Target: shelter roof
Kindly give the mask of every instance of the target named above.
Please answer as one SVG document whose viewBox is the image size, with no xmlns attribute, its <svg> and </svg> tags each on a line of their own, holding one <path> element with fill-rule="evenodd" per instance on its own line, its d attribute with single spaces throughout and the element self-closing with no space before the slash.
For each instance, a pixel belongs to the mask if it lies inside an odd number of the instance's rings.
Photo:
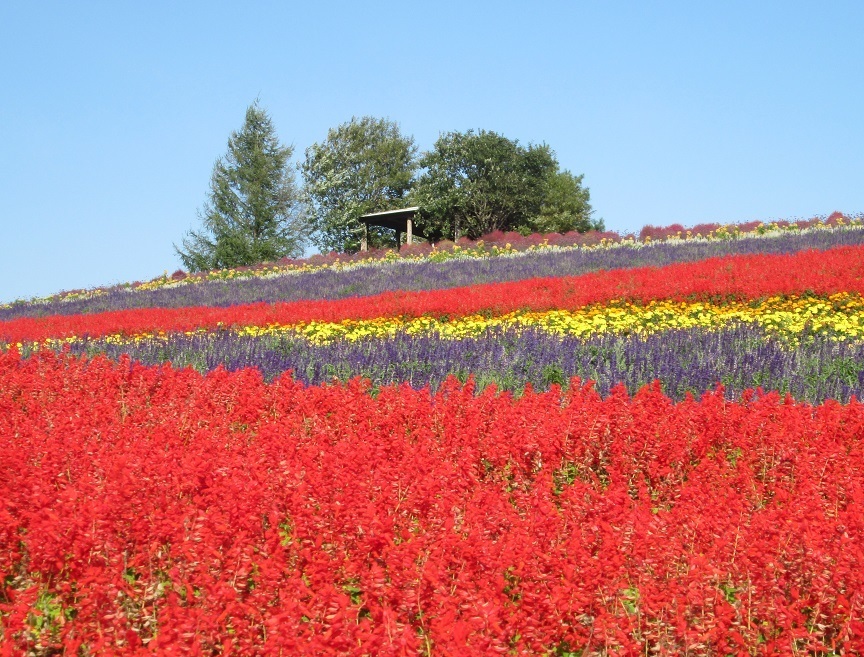
<svg viewBox="0 0 864 657">
<path fill-rule="evenodd" d="M 368 225 L 378 226 L 388 228 L 399 231 L 406 231 L 406 225 L 408 220 L 412 220 L 420 208 L 417 206 L 368 214 L 360 216 L 360 221 Z M 422 235 L 414 226 L 412 232 L 416 235 Z"/>
</svg>

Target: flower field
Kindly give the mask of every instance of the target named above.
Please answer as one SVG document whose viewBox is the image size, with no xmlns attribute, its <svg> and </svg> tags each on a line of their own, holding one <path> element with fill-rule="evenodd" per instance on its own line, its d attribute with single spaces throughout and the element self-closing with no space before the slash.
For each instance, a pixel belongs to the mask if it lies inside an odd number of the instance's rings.
<svg viewBox="0 0 864 657">
<path fill-rule="evenodd" d="M 81 655 L 144 653 L 406 655 L 838 655 L 864 652 L 864 351 L 864 229 L 842 226 L 722 239 L 496 253 L 482 257 L 373 262 L 272 276 L 220 278 L 7 306 L 0 315 L 0 654 Z"/>
<path fill-rule="evenodd" d="M 490 238 L 490 246 L 480 242 L 413 255 L 409 246 L 403 252 L 388 251 L 378 259 L 354 260 L 355 256 L 335 256 L 316 265 L 314 257 L 298 266 L 278 263 L 239 270 L 222 270 L 190 276 L 178 271 L 179 278 L 167 275 L 144 283 L 67 292 L 45 299 L 0 305 L 0 322 L 18 317 L 105 312 L 130 308 L 210 306 L 234 306 L 248 303 L 369 296 L 397 290 L 432 290 L 496 282 L 565 276 L 604 270 L 666 265 L 681 262 L 695 262 L 714 257 L 770 253 L 785 254 L 806 250 L 823 250 L 846 245 L 864 244 L 864 215 L 840 224 L 818 223 L 801 227 L 766 227 L 764 232 L 741 232 L 735 227 L 682 238 L 657 228 L 669 236 L 663 241 L 639 241 L 603 238 L 569 246 L 534 241 L 520 251 L 508 243 L 500 247 Z"/>
</svg>

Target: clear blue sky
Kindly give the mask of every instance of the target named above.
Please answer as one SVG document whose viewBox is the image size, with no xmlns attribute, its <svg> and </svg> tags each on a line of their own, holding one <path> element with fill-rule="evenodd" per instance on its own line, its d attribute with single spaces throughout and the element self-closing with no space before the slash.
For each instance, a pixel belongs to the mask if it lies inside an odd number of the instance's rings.
<svg viewBox="0 0 864 657">
<path fill-rule="evenodd" d="M 84 287 L 151 278 L 181 266 L 172 248 L 197 221 L 215 159 L 224 153 L 230 132 L 241 126 L 245 109 L 257 96 L 271 115 L 282 141 L 295 146 L 295 160 L 331 128 L 355 115 L 389 116 L 425 150 L 442 131 L 490 129 L 523 142 L 548 142 L 565 168 L 584 174 L 594 207 L 610 229 L 633 232 L 645 224 L 729 222 L 864 212 L 864 2 L 466 2 L 231 3 L 201 2 L 1 3 L 0 13 L 0 301 Z"/>
</svg>

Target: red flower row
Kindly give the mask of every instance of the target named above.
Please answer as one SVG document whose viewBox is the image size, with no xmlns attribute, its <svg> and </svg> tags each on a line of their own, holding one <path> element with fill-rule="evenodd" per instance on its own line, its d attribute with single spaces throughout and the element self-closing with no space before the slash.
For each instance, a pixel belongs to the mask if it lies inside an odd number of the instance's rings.
<svg viewBox="0 0 864 657">
<path fill-rule="evenodd" d="M 517 310 L 573 309 L 614 299 L 647 300 L 730 297 L 748 299 L 777 294 L 864 292 L 864 246 L 848 246 L 825 251 L 809 251 L 786 255 L 732 256 L 657 268 L 606 271 L 571 277 L 537 279 L 422 292 L 390 292 L 372 297 L 352 298 L 336 301 L 306 301 L 286 303 L 241 305 L 226 308 L 202 307 L 127 310 L 88 315 L 23 318 L 0 323 L 0 339 L 12 342 L 71 336 L 98 336 L 120 333 L 130 334 L 161 331 L 185 331 L 222 325 L 262 326 L 273 323 L 286 324 L 316 320 L 368 319 L 385 316 L 459 316 L 482 312 L 502 314 Z"/>
<path fill-rule="evenodd" d="M 61 644 L 73 655 L 84 644 L 91 653 L 186 648 L 196 652 L 315 654 L 542 654 L 553 651 L 683 654 L 752 651 L 769 654 L 864 648 L 864 405 L 828 403 L 815 408 L 771 395 L 729 403 L 720 392 L 674 405 L 654 387 L 630 397 L 620 388 L 605 400 L 576 381 L 568 392 L 528 393 L 518 399 L 451 383 L 434 395 L 404 387 L 385 388 L 373 398 L 364 383 L 306 388 L 286 377 L 267 386 L 255 371 L 209 374 L 44 354 L 28 360 L 0 354 L 0 636 L 10 652 L 44 651 Z M 722 271 L 728 294 L 760 267 L 758 259 Z M 639 278 L 650 291 L 650 271 Z"/>
</svg>

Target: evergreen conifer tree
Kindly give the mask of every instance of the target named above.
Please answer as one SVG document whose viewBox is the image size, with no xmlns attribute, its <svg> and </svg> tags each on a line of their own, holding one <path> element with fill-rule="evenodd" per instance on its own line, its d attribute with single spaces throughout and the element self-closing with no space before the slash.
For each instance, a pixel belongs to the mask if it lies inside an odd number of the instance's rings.
<svg viewBox="0 0 864 657">
<path fill-rule="evenodd" d="M 289 164 L 294 147 L 281 145 L 269 116 L 256 101 L 247 110 L 243 127 L 230 135 L 227 154 L 217 160 L 213 169 L 207 201 L 198 214 L 203 225 L 199 231 L 191 230 L 182 241 L 182 247 L 174 247 L 184 264 L 191 272 L 248 265 L 302 255 L 306 238 L 305 222 L 294 178 L 294 169 Z"/>
</svg>

